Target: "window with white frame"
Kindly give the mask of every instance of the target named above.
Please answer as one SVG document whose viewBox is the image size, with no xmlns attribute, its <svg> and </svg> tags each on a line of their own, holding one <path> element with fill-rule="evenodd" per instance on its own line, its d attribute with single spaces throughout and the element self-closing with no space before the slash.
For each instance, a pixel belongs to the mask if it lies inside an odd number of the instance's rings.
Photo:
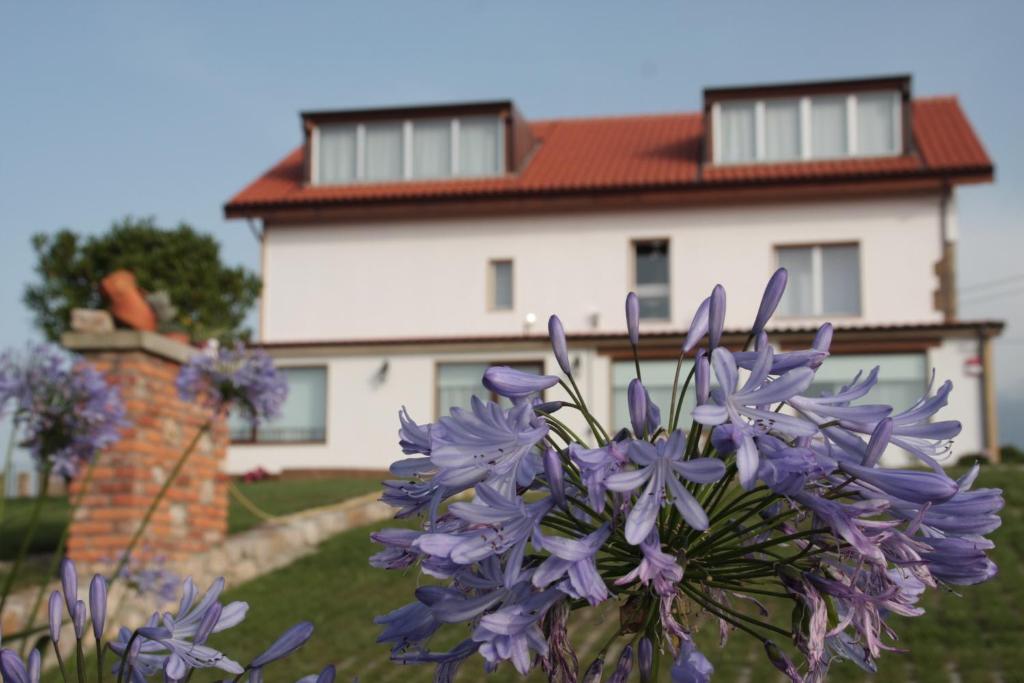
<svg viewBox="0 0 1024 683">
<path fill-rule="evenodd" d="M 278 367 L 287 382 L 288 393 L 279 416 L 254 426 L 237 411 L 232 410 L 229 416 L 230 439 L 235 443 L 266 443 L 325 442 L 326 436 L 327 369 L 323 366 L 310 367 Z"/>
<path fill-rule="evenodd" d="M 799 317 L 816 317 L 828 315 L 857 316 L 861 312 L 859 246 L 854 244 L 777 247 L 778 266 L 788 269 L 788 286 L 779 307 L 779 313 L 784 316 Z"/>
<path fill-rule="evenodd" d="M 509 259 L 496 259 L 489 262 L 488 284 L 489 298 L 489 309 L 499 311 L 505 311 L 514 309 L 513 280 L 513 261 Z"/>
<path fill-rule="evenodd" d="M 666 240 L 634 241 L 634 289 L 639 301 L 640 318 L 647 319 L 666 320 L 670 319 L 670 287 L 669 242 Z"/>
<path fill-rule="evenodd" d="M 313 184 L 323 185 L 410 180 L 424 180 L 455 177 L 482 177 L 499 175 L 504 172 L 505 155 L 502 119 L 497 116 L 470 116 L 357 123 L 320 123 L 313 129 L 312 138 L 313 162 L 311 166 Z"/>
<path fill-rule="evenodd" d="M 441 363 L 437 365 L 436 386 L 436 405 L 440 414 L 445 414 L 453 407 L 469 409 L 474 396 L 484 401 L 492 401 L 508 407 L 512 404 L 508 399 L 498 396 L 482 385 L 483 373 L 494 364 L 506 365 L 525 372 L 543 374 L 543 363 L 539 361 L 524 361 L 510 363 L 467 362 Z"/>
<path fill-rule="evenodd" d="M 712 105 L 713 157 L 716 164 L 733 164 L 846 158 L 861 156 L 889 156 L 902 154 L 902 99 L 898 91 L 870 91 L 845 94 L 812 95 L 797 97 L 721 101 Z"/>
</svg>

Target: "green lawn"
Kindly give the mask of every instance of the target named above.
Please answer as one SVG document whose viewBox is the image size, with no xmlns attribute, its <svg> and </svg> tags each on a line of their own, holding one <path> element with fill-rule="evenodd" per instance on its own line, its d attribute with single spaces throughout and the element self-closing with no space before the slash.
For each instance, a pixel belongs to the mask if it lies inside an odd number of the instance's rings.
<svg viewBox="0 0 1024 683">
<path fill-rule="evenodd" d="M 381 489 L 378 478 L 337 478 L 317 479 L 284 479 L 238 484 L 241 493 L 267 514 L 284 515 L 311 508 L 339 502 Z M 232 496 L 229 508 L 229 533 L 236 533 L 257 526 L 262 520 L 242 506 Z"/>
<path fill-rule="evenodd" d="M 239 627 L 217 636 L 215 641 L 242 658 L 251 656 L 289 625 L 306 618 L 316 624 L 315 636 L 299 655 L 269 671 L 271 680 L 290 681 L 330 661 L 339 666 L 339 682 L 358 675 L 362 681 L 430 681 L 429 669 L 398 666 L 387 661 L 387 647 L 373 643 L 378 631 L 371 618 L 410 601 L 419 577 L 414 573 L 392 573 L 370 568 L 365 561 L 374 550 L 366 528 L 347 532 L 325 542 L 318 553 L 230 591 L 228 598 L 250 601 L 249 619 Z M 949 673 L 955 671 L 963 683 L 1014 681 L 1024 667 L 1024 567 L 1024 468 L 999 467 L 983 470 L 978 486 L 999 486 L 1005 489 L 1007 501 L 1003 526 L 994 535 L 1000 575 L 990 583 L 964 589 L 961 596 L 931 591 L 924 603 L 929 613 L 917 619 L 892 619 L 893 624 L 910 654 L 888 653 L 882 656 L 879 675 L 873 679 L 848 663 L 833 667 L 829 681 L 913 681 L 920 683 L 954 680 Z M 741 633 L 733 635 L 726 649 L 718 650 L 716 626 L 710 623 L 697 637 L 717 668 L 715 680 L 728 683 L 740 679 L 754 682 L 784 680 L 767 662 L 759 645 Z M 613 633 L 618 621 L 613 611 L 607 608 L 581 617 L 573 631 L 582 652 L 593 653 Z M 459 681 L 483 680 L 478 657 L 464 666 Z M 505 665 L 498 674 L 486 680 L 507 681 L 517 680 Z M 993 678 L 993 672 L 1002 672 L 1002 679 Z M 465 631 L 448 636 L 449 642 Z"/>
</svg>

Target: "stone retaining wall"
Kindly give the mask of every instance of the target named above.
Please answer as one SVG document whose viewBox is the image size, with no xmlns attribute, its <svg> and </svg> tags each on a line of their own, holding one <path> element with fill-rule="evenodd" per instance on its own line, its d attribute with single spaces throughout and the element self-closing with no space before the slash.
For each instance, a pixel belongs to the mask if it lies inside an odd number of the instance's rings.
<svg viewBox="0 0 1024 683">
<path fill-rule="evenodd" d="M 183 577 L 191 576 L 202 592 L 218 577 L 223 576 L 229 589 L 289 564 L 302 557 L 315 552 L 320 543 L 339 533 L 393 517 L 394 510 L 378 500 L 380 493 L 376 492 L 335 504 L 311 509 L 279 518 L 247 531 L 229 536 L 219 546 L 165 566 Z M 177 600 L 165 603 L 157 595 L 126 595 L 120 615 L 108 615 L 108 626 L 136 626 L 141 624 L 155 611 L 174 610 Z M 26 614 L 38 588 L 23 590 L 11 595 L 4 611 L 2 628 L 4 633 L 13 633 L 26 627 Z M 109 597 L 109 609 L 113 610 L 121 602 L 125 592 L 124 584 L 117 584 Z M 88 601 L 87 593 L 90 576 L 79 576 L 80 599 Z M 62 646 L 74 646 L 74 637 L 69 624 L 60 638 Z M 36 625 L 46 624 L 46 600 L 36 618 Z M 47 590 L 47 595 L 60 586 L 54 582 Z"/>
</svg>

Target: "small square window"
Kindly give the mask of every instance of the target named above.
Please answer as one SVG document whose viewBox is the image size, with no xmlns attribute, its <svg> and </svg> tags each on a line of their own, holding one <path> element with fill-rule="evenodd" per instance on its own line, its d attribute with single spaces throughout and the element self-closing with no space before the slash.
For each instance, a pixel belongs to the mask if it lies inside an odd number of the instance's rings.
<svg viewBox="0 0 1024 683">
<path fill-rule="evenodd" d="M 489 303 L 491 310 L 512 310 L 514 305 L 513 288 L 513 260 L 491 260 L 489 271 Z"/>
</svg>

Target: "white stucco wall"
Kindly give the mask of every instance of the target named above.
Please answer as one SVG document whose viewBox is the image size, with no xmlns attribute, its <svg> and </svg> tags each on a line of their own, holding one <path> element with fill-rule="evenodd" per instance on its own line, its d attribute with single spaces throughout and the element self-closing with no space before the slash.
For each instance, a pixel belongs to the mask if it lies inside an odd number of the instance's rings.
<svg viewBox="0 0 1024 683">
<path fill-rule="evenodd" d="M 598 331 L 624 330 L 622 301 L 632 284 L 631 240 L 670 238 L 672 318 L 668 324 L 650 323 L 649 327 L 686 328 L 696 306 L 718 281 L 730 292 L 727 327 L 739 327 L 752 321 L 764 283 L 776 266 L 775 245 L 856 242 L 860 244 L 862 315 L 839 323 L 940 322 L 941 314 L 933 308 L 932 294 L 938 283 L 933 267 L 940 256 L 939 198 L 932 195 L 894 198 L 569 214 L 468 218 L 357 224 L 271 227 L 265 232 L 263 340 L 270 342 L 521 334 L 526 313 L 536 314 L 535 332 L 542 332 L 548 314 L 558 312 L 569 331 L 591 331 L 590 314 L 598 314 Z M 488 312 L 485 297 L 488 260 L 514 259 L 514 311 Z M 780 318 L 781 325 L 821 322 Z"/>
<path fill-rule="evenodd" d="M 503 361 L 542 361 L 547 372 L 558 375 L 557 365 L 545 345 L 538 343 L 516 350 L 488 351 L 447 351 L 433 347 L 399 353 L 363 351 L 338 355 L 279 357 L 279 365 L 323 365 L 327 367 L 327 436 L 324 444 L 233 444 L 229 450 L 227 468 L 231 474 L 240 474 L 259 466 L 276 473 L 283 469 L 349 469 L 382 470 L 403 456 L 398 446 L 398 410 L 404 404 L 417 422 L 434 421 L 438 411 L 447 412 L 447 406 L 435 406 L 435 375 L 438 362 L 489 362 L 500 356 Z M 936 370 L 937 384 L 950 378 L 955 386 L 947 407 L 936 419 L 960 419 L 965 426 L 944 464 L 953 464 L 959 457 L 983 452 L 983 442 L 979 378 L 966 372 L 964 362 L 977 354 L 977 342 L 970 339 L 951 339 L 927 352 L 927 364 Z M 597 353 L 592 347 L 573 347 L 570 354 L 581 361 L 576 376 L 588 404 L 605 426 L 610 426 L 612 413 L 611 364 L 609 356 Z M 558 416 L 583 437 L 590 437 L 585 424 L 574 411 L 562 411 Z M 907 464 L 896 452 L 885 460 L 890 465 Z M 385 380 L 377 381 L 377 373 L 384 361 L 389 362 Z M 545 396 L 551 400 L 565 397 L 557 386 Z"/>
</svg>

